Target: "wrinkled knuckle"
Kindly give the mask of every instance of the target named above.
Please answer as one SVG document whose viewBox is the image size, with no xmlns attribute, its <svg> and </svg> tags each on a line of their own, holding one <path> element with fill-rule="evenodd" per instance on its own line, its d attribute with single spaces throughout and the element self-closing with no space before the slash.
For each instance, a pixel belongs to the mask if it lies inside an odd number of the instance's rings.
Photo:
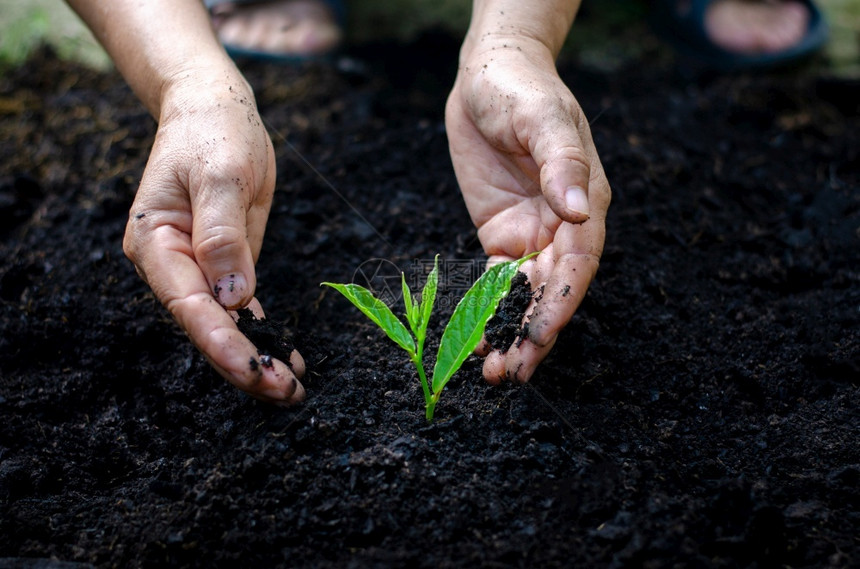
<svg viewBox="0 0 860 569">
<path fill-rule="evenodd" d="M 590 172 L 590 158 L 587 154 L 584 149 L 578 146 L 565 146 L 559 150 L 555 160 L 564 160 L 572 163 L 576 167 Z"/>
<path fill-rule="evenodd" d="M 195 316 L 206 311 L 209 305 L 216 301 L 206 292 L 195 292 L 184 294 L 168 287 L 160 287 L 154 290 L 159 300 L 182 329 L 186 332 L 193 343 L 208 356 L 205 346 L 220 345 L 223 352 L 230 352 L 238 347 L 238 343 L 230 336 L 226 343 L 218 337 L 224 328 L 216 326 L 210 329 L 201 335 L 197 332 L 193 332 Z"/>
<path fill-rule="evenodd" d="M 582 108 L 574 97 L 572 93 L 568 93 L 558 99 L 558 104 L 559 112 L 563 114 L 570 123 L 580 130 L 589 129 L 589 122 Z"/>
<path fill-rule="evenodd" d="M 583 123 L 587 124 L 584 113 L 574 97 L 569 92 L 565 93 L 559 93 L 556 91 L 538 93 L 535 103 L 543 110 L 544 116 L 573 126 L 580 127 Z"/>
<path fill-rule="evenodd" d="M 202 238 L 194 247 L 194 254 L 196 259 L 200 262 L 205 263 L 212 260 L 223 258 L 232 254 L 239 240 L 243 238 L 234 228 L 229 228 L 221 226 L 209 229 Z"/>
<path fill-rule="evenodd" d="M 612 191 L 611 186 L 607 183 L 603 184 L 599 184 L 598 190 L 602 198 L 608 203 L 612 200 Z"/>
<path fill-rule="evenodd" d="M 573 145 L 566 145 L 553 150 L 548 158 L 542 171 L 543 182 L 548 185 L 551 179 L 557 176 L 563 176 L 568 183 L 574 182 L 578 184 L 588 184 L 588 190 L 591 191 L 592 171 L 590 158 L 583 148 Z"/>
<path fill-rule="evenodd" d="M 605 211 L 609 206 L 612 200 L 612 192 L 610 187 L 606 184 L 596 184 L 596 192 L 595 198 L 601 209 Z"/>
<path fill-rule="evenodd" d="M 539 348 L 544 348 L 549 344 L 548 331 L 548 326 L 538 318 L 533 318 L 532 321 L 533 322 L 528 331 L 527 337 L 528 341 Z M 539 311 L 535 309 L 535 316 L 539 316 Z"/>
<path fill-rule="evenodd" d="M 182 298 L 180 297 L 171 295 L 169 296 L 160 298 L 163 305 L 182 327 L 181 315 L 183 314 L 183 308 L 189 304 L 189 298 L 187 297 Z"/>
<path fill-rule="evenodd" d="M 140 243 L 145 242 L 147 233 L 149 232 L 149 224 L 145 217 L 139 214 L 131 213 L 126 227 L 122 244 L 124 255 L 133 262 L 137 263 L 140 257 L 141 251 Z"/>
<path fill-rule="evenodd" d="M 248 174 L 246 170 L 235 165 L 230 165 L 217 168 L 207 173 L 207 178 L 205 187 L 214 188 L 222 188 L 228 191 L 244 191 L 250 188 L 250 181 L 253 179 Z"/>
<path fill-rule="evenodd" d="M 249 169 L 243 166 L 242 162 L 237 160 L 233 157 L 226 155 L 219 158 L 217 162 L 218 166 L 213 172 L 213 175 L 220 179 L 218 181 L 232 181 L 246 177 Z"/>
<path fill-rule="evenodd" d="M 138 258 L 136 245 L 135 240 L 130 234 L 127 229 L 122 244 L 123 251 L 125 255 L 128 259 L 134 263 L 136 263 Z"/>
<path fill-rule="evenodd" d="M 566 113 L 577 127 L 580 130 L 590 130 L 590 123 L 583 110 L 575 100 L 571 99 L 566 107 Z"/>
<path fill-rule="evenodd" d="M 198 154 L 197 165 L 197 174 L 200 180 L 200 187 L 207 188 L 216 188 L 246 190 L 254 181 L 254 162 L 251 154 L 237 155 L 234 148 L 219 146 Z"/>
</svg>

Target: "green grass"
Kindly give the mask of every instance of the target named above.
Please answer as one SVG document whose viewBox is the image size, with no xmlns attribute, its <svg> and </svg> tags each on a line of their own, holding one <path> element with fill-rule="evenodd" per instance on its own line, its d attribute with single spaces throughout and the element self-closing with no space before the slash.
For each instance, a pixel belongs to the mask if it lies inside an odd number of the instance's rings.
<svg viewBox="0 0 860 569">
<path fill-rule="evenodd" d="M 834 73 L 841 76 L 860 77 L 860 2 L 856 0 L 819 0 L 821 7 L 828 19 L 830 27 L 831 36 L 825 51 L 831 68 Z"/>
<path fill-rule="evenodd" d="M 47 36 L 50 29 L 50 23 L 47 12 L 44 8 L 37 6 L 32 6 L 25 12 L 8 14 L 4 9 L 3 31 L 0 35 L 0 61 L 8 63 L 18 63 L 26 59 L 27 55 Z"/>
<path fill-rule="evenodd" d="M 24 61 L 33 50 L 43 44 L 51 45 L 61 58 L 79 61 L 96 68 L 103 69 L 110 65 L 109 58 L 95 40 L 90 32 L 62 0 L 0 0 L 0 65 L 16 65 Z"/>
</svg>

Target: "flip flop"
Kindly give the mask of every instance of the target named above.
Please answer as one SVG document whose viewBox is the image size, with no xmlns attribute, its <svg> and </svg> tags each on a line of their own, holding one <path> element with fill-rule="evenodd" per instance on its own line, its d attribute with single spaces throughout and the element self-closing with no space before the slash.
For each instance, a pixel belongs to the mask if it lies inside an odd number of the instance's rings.
<svg viewBox="0 0 860 569">
<path fill-rule="evenodd" d="M 808 28 L 802 40 L 793 46 L 779 52 L 756 54 L 742 54 L 726 50 L 716 45 L 707 35 L 705 28 L 705 12 L 714 0 L 686 0 L 689 4 L 689 8 L 685 14 L 680 14 L 678 8 L 680 0 L 654 0 L 654 8 L 651 14 L 651 24 L 656 34 L 670 44 L 682 55 L 694 59 L 702 64 L 722 71 L 734 71 L 778 67 L 793 63 L 815 52 L 826 42 L 828 34 L 827 24 L 821 12 L 812 0 L 799 0 L 809 10 L 810 16 Z"/>
<path fill-rule="evenodd" d="M 224 43 L 224 48 L 233 59 L 239 59 L 278 63 L 298 63 L 325 59 L 331 56 L 332 52 L 317 54 L 291 54 L 275 53 L 263 50 L 250 49 Z M 338 25 L 343 29 L 346 19 L 346 9 L 343 0 L 320 0 L 331 10 Z M 248 4 L 269 2 L 278 0 L 204 0 L 204 4 L 211 14 L 213 9 L 224 4 Z"/>
</svg>

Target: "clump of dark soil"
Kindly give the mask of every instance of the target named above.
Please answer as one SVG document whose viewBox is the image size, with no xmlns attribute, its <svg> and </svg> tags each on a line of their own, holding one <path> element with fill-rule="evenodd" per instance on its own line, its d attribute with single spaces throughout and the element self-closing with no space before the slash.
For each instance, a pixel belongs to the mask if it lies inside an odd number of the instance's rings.
<svg viewBox="0 0 860 569">
<path fill-rule="evenodd" d="M 267 318 L 256 318 L 250 309 L 239 309 L 237 324 L 239 329 L 247 338 L 253 342 L 265 362 L 273 358 L 279 359 L 290 367 L 290 357 L 295 347 L 288 334 L 286 327 L 281 323 L 275 320 Z"/>
<path fill-rule="evenodd" d="M 860 374 L 860 246 L 860 126 L 857 83 L 788 74 L 685 78 L 647 62 L 611 75 L 565 64 L 562 71 L 588 115 L 614 194 L 602 267 L 580 310 L 529 385 L 492 388 L 482 383 L 480 360 L 470 358 L 445 390 L 432 425 L 425 423 L 420 388 L 409 360 L 344 300 L 318 287 L 321 281 L 347 282 L 365 260 L 384 259 L 407 272 L 415 260 L 479 260 L 483 257 L 450 169 L 442 112 L 457 45 L 437 39 L 409 46 L 384 46 L 357 55 L 366 71 L 319 66 L 247 68 L 280 157 L 278 189 L 259 266 L 258 296 L 272 319 L 285 322 L 308 363 L 306 404 L 285 411 L 248 398 L 217 377 L 153 297 L 120 250 L 128 210 L 156 127 L 117 75 L 93 73 L 42 54 L 0 81 L 0 558 L 49 558 L 101 567 L 857 567 L 860 563 L 860 459 L 858 453 Z M 443 274 L 442 310 L 429 337 L 438 338 L 458 289 Z"/>
<path fill-rule="evenodd" d="M 511 287 L 509 293 L 500 302 L 496 312 L 487 323 L 484 336 L 488 344 L 494 348 L 504 352 L 519 338 L 523 338 L 527 333 L 524 327 L 528 325 L 523 320 L 533 296 L 527 276 L 523 272 L 518 272 L 511 281 Z"/>
</svg>

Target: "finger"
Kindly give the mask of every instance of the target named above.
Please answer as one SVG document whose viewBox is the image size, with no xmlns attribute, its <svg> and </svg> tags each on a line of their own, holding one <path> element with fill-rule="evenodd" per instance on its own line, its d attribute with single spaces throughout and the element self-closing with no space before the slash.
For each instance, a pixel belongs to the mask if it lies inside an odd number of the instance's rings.
<svg viewBox="0 0 860 569">
<path fill-rule="evenodd" d="M 292 369 L 278 359 L 262 357 L 255 346 L 240 332 L 226 311 L 213 299 L 207 290 L 175 298 L 167 306 L 180 325 L 214 368 L 234 386 L 261 400 L 273 403 L 291 404 L 303 400 L 306 393 L 297 379 L 304 373 L 304 362 L 296 351 L 291 357 Z"/>
<path fill-rule="evenodd" d="M 251 251 L 254 266 L 258 260 L 262 246 L 267 221 L 269 214 L 271 202 L 271 197 L 265 206 L 253 205 L 248 213 L 246 221 L 247 225 L 247 231 L 246 238 Z"/>
<path fill-rule="evenodd" d="M 267 173 L 267 177 L 263 184 L 257 188 L 257 192 L 252 201 L 247 217 L 247 239 L 256 265 L 261 249 L 267 222 L 273 198 L 275 185 L 275 170 L 273 166 Z M 274 151 L 269 143 L 270 164 L 275 164 Z"/>
<path fill-rule="evenodd" d="M 540 166 L 540 180 L 542 192 L 547 202 L 555 214 L 563 220 L 572 223 L 582 223 L 588 219 L 592 208 L 589 199 L 589 191 L 595 162 L 599 163 L 592 141 L 587 121 L 575 101 L 572 99 L 568 107 L 561 103 L 555 103 L 555 109 L 543 114 L 536 135 L 530 139 L 530 150 L 535 161 Z"/>
<path fill-rule="evenodd" d="M 552 246 L 536 258 L 534 265 L 528 272 L 530 278 L 539 281 L 533 285 L 536 295 L 524 318 L 524 326 L 528 330 L 526 337 L 517 339 L 503 354 L 497 350 L 487 356 L 483 371 L 485 379 L 491 385 L 505 380 L 523 384 L 531 378 L 540 362 L 547 356 L 556 342 L 560 331 L 566 326 L 581 303 L 598 267 L 599 258 L 596 254 L 576 253 L 563 254 L 557 261 L 552 262 Z M 547 273 L 546 281 L 539 280 Z"/>
<path fill-rule="evenodd" d="M 537 302 L 529 320 L 528 339 L 537 346 L 545 346 L 554 342 L 559 332 L 570 320 L 583 299 L 599 265 L 599 257 L 589 253 L 569 253 L 561 256 L 556 262 L 551 274 L 544 287 L 541 299 Z"/>
<path fill-rule="evenodd" d="M 555 233 L 563 222 L 553 211 L 543 196 L 539 195 L 525 200 L 494 215 L 478 229 L 479 240 L 493 263 L 520 258 L 532 252 L 543 250 L 553 242 Z"/>
<path fill-rule="evenodd" d="M 493 386 L 497 386 L 505 380 L 505 355 L 498 350 L 494 350 L 487 355 L 483 365 L 483 375 L 486 383 Z"/>
<path fill-rule="evenodd" d="M 306 371 L 306 364 L 303 358 L 296 348 L 291 351 L 289 362 L 290 368 L 297 379 L 301 380 L 304 376 Z"/>
<path fill-rule="evenodd" d="M 544 249 L 540 255 L 534 259 L 534 266 L 529 274 L 533 289 L 537 291 L 534 304 L 528 314 L 528 339 L 539 347 L 550 344 L 569 321 L 581 303 L 598 269 L 605 237 L 605 212 L 611 198 L 611 193 L 604 177 L 592 183 L 591 201 L 597 206 L 591 219 L 581 224 L 563 224 L 556 233 L 553 243 Z"/>
<path fill-rule="evenodd" d="M 191 240 L 187 234 L 171 224 L 159 224 L 159 214 L 153 213 L 145 218 L 156 225 L 147 230 L 134 226 L 143 220 L 130 219 L 126 237 L 126 251 L 158 298 L 167 308 L 192 341 L 221 375 L 238 388 L 261 400 L 282 404 L 290 404 L 303 400 L 305 393 L 296 375 L 285 363 L 274 359 L 262 361 L 256 348 L 240 331 L 228 312 L 216 302 L 209 289 L 209 285 L 191 253 Z M 303 371 L 304 366 L 299 357 L 296 361 L 298 371 Z"/>
<path fill-rule="evenodd" d="M 495 255 L 490 255 L 487 260 L 485 270 L 488 270 L 494 266 L 501 263 L 516 260 L 515 258 L 509 255 L 497 254 Z"/>
<path fill-rule="evenodd" d="M 192 240 L 194 258 L 205 276 L 210 290 L 219 303 L 229 310 L 244 307 L 253 297 L 256 284 L 254 264 L 259 252 L 275 179 L 269 175 L 258 183 L 252 175 L 237 166 L 223 166 L 211 168 L 192 192 L 192 209 L 193 217 Z M 262 194 L 264 203 L 260 204 L 258 196 Z"/>
<path fill-rule="evenodd" d="M 291 405 L 305 399 L 305 389 L 298 380 L 304 372 L 304 361 L 295 349 L 291 355 L 290 365 L 257 352 L 252 343 L 236 329 L 228 326 L 219 327 L 218 324 L 209 324 L 210 331 L 203 331 L 205 341 L 195 343 L 216 371 L 239 389 L 260 400 L 279 405 Z M 193 305 L 196 299 L 186 299 L 190 310 L 201 316 L 204 312 Z M 211 305 L 221 308 L 209 295 Z M 230 351 L 234 353 L 235 358 L 229 356 Z M 217 354 L 218 360 L 214 359 L 212 354 Z M 195 332 L 189 330 L 189 337 Z"/>
<path fill-rule="evenodd" d="M 545 345 L 539 346 L 526 339 L 515 343 L 504 353 L 497 350 L 490 353 L 485 360 L 483 368 L 483 374 L 486 382 L 491 385 L 497 385 L 504 381 L 509 381 L 519 384 L 523 384 L 529 381 L 533 375 L 538 365 L 548 355 L 555 343 L 555 339 Z"/>
</svg>

